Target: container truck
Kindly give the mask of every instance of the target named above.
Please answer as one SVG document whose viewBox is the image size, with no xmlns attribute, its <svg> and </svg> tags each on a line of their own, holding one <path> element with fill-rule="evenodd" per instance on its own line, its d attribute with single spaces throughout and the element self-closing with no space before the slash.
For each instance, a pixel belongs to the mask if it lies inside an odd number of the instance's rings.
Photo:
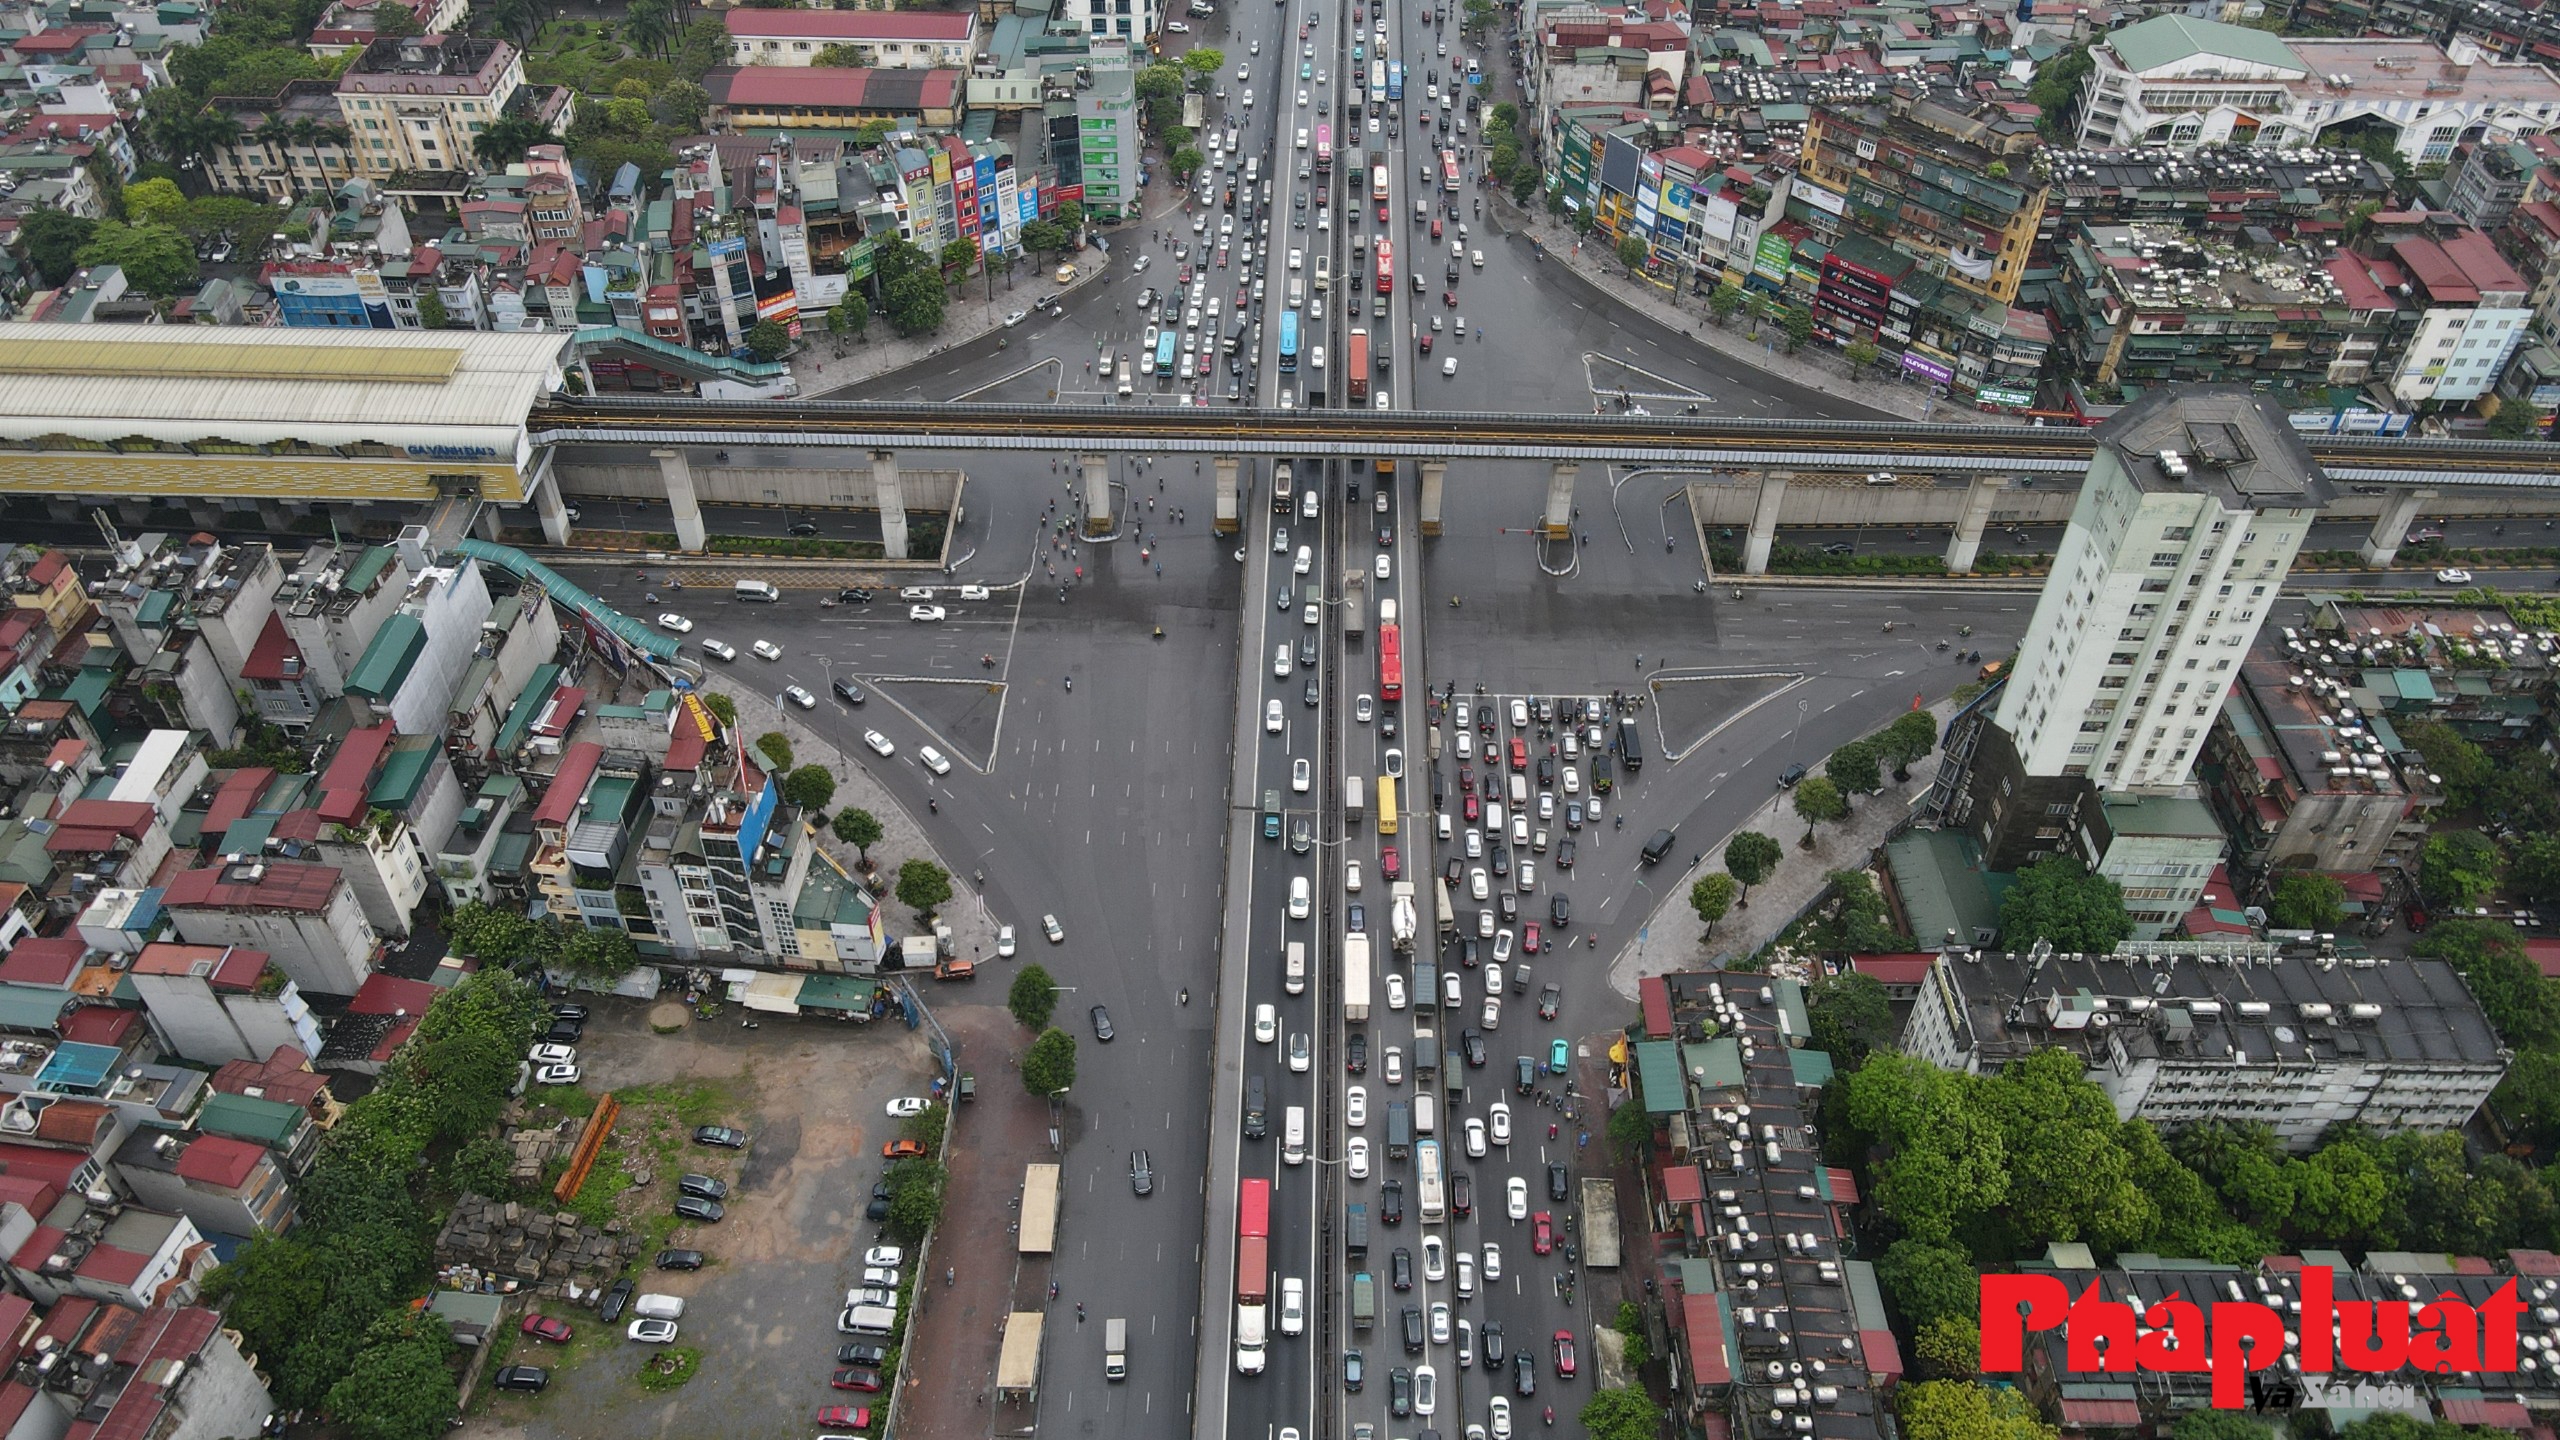
<svg viewBox="0 0 2560 1440">
<path fill-rule="evenodd" d="M 1239 1181 L 1236 1299 L 1236 1363 L 1239 1373 L 1258 1374 L 1265 1369 L 1269 1262 L 1269 1221 L 1271 1181 L 1250 1178 Z"/>
<path fill-rule="evenodd" d="M 1116 1381 L 1125 1379 L 1128 1373 L 1126 1349 L 1127 1320 L 1115 1317 L 1106 1320 L 1104 1365 L 1106 1379 Z"/>
<path fill-rule="evenodd" d="M 1371 1001 L 1370 944 L 1367 934 L 1354 932 L 1346 935 L 1343 944 L 1344 1014 L 1346 1020 L 1355 1023 L 1368 1021 L 1370 1015 Z"/>
<path fill-rule="evenodd" d="M 1355 407 L 1369 404 L 1371 364 L 1368 330 L 1356 327 L 1349 332 L 1346 360 L 1346 376 L 1349 403 Z"/>
</svg>

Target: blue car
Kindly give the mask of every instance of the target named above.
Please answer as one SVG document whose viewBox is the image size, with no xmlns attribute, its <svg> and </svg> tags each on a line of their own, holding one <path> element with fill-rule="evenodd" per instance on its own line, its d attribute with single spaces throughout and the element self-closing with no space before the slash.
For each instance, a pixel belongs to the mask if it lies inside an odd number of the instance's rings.
<svg viewBox="0 0 2560 1440">
<path fill-rule="evenodd" d="M 1560 1075 L 1566 1073 L 1569 1065 L 1569 1042 L 1563 1038 L 1557 1038 L 1551 1044 L 1548 1065 L 1550 1072 Z"/>
</svg>

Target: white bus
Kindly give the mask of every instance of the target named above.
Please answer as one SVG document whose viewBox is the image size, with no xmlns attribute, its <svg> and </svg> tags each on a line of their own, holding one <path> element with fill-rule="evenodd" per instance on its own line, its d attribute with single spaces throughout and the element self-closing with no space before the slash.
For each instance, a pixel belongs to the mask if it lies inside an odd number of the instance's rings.
<svg viewBox="0 0 2560 1440">
<path fill-rule="evenodd" d="M 1344 1013 L 1346 1019 L 1353 1022 L 1364 1022 L 1369 1018 L 1371 1005 L 1371 956 L 1369 938 L 1365 933 L 1353 932 L 1345 935 L 1343 945 Z"/>
<path fill-rule="evenodd" d="M 1414 1148 L 1420 1222 L 1427 1224 L 1438 1223 L 1446 1218 L 1444 1180 L 1441 1164 L 1441 1148 L 1438 1140 L 1419 1140 Z"/>
</svg>

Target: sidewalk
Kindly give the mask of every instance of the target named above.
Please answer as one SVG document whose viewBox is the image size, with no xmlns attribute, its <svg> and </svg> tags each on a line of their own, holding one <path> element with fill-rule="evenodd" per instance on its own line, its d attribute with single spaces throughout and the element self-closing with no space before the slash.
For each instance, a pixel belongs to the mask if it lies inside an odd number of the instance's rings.
<svg viewBox="0 0 2560 1440">
<path fill-rule="evenodd" d="M 1611 961 L 1610 986 L 1632 1003 L 1641 978 L 1679 971 L 1704 969 L 1749 956 L 1778 935 L 1823 889 L 1832 870 L 1862 868 L 1935 779 L 1941 756 L 1936 751 L 1912 767 L 1908 783 L 1894 784 L 1888 768 L 1882 792 L 1855 799 L 1846 822 L 1818 828 L 1814 850 L 1797 847 L 1805 828 L 1780 790 L 1734 830 L 1755 830 L 1779 841 L 1786 853 L 1769 879 L 1750 891 L 1748 908 L 1737 906 L 1718 922 L 1709 941 L 1700 942 L 1701 926 L 1687 896 L 1697 879 L 1721 869 L 1726 836 L 1664 885 L 1664 896 L 1639 934 Z M 1942 729 L 1957 707 L 1949 701 L 1930 707 Z"/>
</svg>

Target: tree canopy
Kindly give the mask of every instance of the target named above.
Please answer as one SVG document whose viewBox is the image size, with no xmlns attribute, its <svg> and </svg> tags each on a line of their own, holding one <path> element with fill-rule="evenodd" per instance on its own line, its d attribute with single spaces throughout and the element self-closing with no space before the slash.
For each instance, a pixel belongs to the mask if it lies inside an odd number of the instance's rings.
<svg viewBox="0 0 2560 1440">
<path fill-rule="evenodd" d="M 1063 1030 L 1052 1027 L 1042 1032 L 1024 1055 L 1020 1068 L 1025 1089 L 1034 1095 L 1051 1096 L 1072 1087 L 1076 1077 L 1076 1042 L 1074 1037 Z"/>
<path fill-rule="evenodd" d="M 1009 989 L 1008 1006 L 1015 1019 L 1025 1027 L 1036 1031 L 1046 1028 L 1055 1008 L 1059 994 L 1057 983 L 1044 967 L 1036 963 L 1025 964 L 1017 973 Z"/>
<path fill-rule="evenodd" d="M 2000 918 L 2004 940 L 2015 950 L 2030 949 L 2037 940 L 2047 940 L 2059 951 L 2109 954 L 2132 933 L 2133 922 L 2124 905 L 2121 887 L 2112 879 L 2091 873 L 2074 857 L 2053 854 L 2021 868 L 2001 903 Z"/>
<path fill-rule="evenodd" d="M 1764 834 L 1748 830 L 1735 833 L 1727 842 L 1724 857 L 1725 868 L 1744 887 L 1739 903 L 1747 906 L 1748 889 L 1765 881 L 1783 858 L 1783 849 L 1775 839 Z"/>
<path fill-rule="evenodd" d="M 2333 932 L 2344 922 L 2345 887 L 2332 876 L 2309 871 L 2288 871 L 2278 876 L 2271 887 L 2267 909 L 2270 923 L 2279 928 Z"/>
<path fill-rule="evenodd" d="M 900 868 L 896 889 L 899 900 L 921 914 L 932 912 L 951 898 L 953 889 L 948 872 L 932 861 L 919 858 L 906 861 Z"/>
<path fill-rule="evenodd" d="M 1840 1067 L 1851 1068 L 1863 1063 L 1869 1052 L 1894 1040 L 1895 1032 L 1892 1004 L 1883 986 L 1870 976 L 1844 970 L 1819 976 L 1812 986 L 1808 1001 L 1811 1046 L 1827 1052 Z"/>
</svg>

